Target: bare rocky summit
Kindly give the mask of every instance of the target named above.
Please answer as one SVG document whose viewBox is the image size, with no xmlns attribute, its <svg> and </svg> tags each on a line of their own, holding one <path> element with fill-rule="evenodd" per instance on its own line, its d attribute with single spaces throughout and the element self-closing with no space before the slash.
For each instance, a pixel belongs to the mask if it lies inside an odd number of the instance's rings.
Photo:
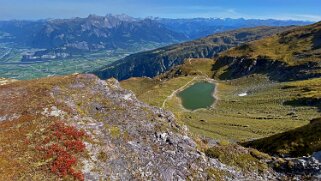
<svg viewBox="0 0 321 181">
<path fill-rule="evenodd" d="M 69 76 L 48 78 L 29 81 L 19 81 L 0 86 L 0 95 L 1 99 L 0 110 L 0 146 L 1 150 L 0 161 L 1 167 L 0 174 L 2 178 L 15 179 L 55 180 L 60 177 L 65 179 L 92 180 L 108 179 L 115 180 L 213 180 L 217 179 L 230 180 L 268 180 L 275 179 L 276 175 L 272 170 L 262 173 L 255 171 L 249 173 L 243 172 L 237 168 L 231 167 L 221 163 L 218 159 L 207 157 L 201 147 L 206 147 L 199 138 L 192 136 L 186 127 L 176 123 L 173 114 L 162 109 L 150 106 L 137 100 L 132 92 L 121 88 L 116 80 L 112 79 L 105 81 L 98 79 L 95 75 L 85 74 L 78 74 Z M 63 155 L 62 163 L 58 162 L 62 153 Z"/>
</svg>

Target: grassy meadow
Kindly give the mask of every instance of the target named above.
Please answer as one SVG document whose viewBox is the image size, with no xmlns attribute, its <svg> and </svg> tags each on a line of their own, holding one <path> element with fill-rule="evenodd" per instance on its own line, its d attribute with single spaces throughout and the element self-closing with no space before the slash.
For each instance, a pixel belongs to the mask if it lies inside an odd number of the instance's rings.
<svg viewBox="0 0 321 181">
<path fill-rule="evenodd" d="M 253 75 L 238 79 L 225 81 L 215 80 L 216 84 L 216 96 L 218 98 L 212 108 L 193 111 L 188 111 L 181 106 L 180 98 L 175 94 L 169 98 L 174 91 L 179 91 L 182 86 L 198 81 L 208 79 L 211 75 L 211 65 L 214 60 L 206 59 L 195 59 L 186 61 L 179 69 L 181 74 L 168 79 L 163 78 L 169 75 L 163 75 L 155 79 L 145 78 L 133 78 L 120 82 L 124 88 L 132 90 L 140 100 L 155 106 L 162 107 L 165 100 L 166 100 L 164 108 L 173 112 L 180 123 L 186 124 L 190 129 L 194 133 L 220 140 L 241 141 L 246 141 L 264 137 L 283 132 L 300 127 L 309 123 L 310 120 L 319 116 L 318 108 L 313 106 L 296 106 L 289 104 L 292 101 L 300 100 L 300 98 L 315 96 L 321 96 L 313 91 L 314 88 L 318 88 L 317 83 L 321 83 L 321 79 L 303 81 L 285 82 L 272 82 L 263 75 Z M 305 87 L 310 87 L 306 94 L 300 94 Z M 238 96 L 243 93 L 247 93 L 247 96 Z"/>
</svg>

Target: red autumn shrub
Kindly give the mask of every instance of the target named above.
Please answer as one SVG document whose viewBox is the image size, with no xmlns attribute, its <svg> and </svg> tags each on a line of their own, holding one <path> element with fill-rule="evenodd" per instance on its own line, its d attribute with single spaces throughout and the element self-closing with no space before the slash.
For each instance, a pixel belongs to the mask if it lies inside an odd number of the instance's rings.
<svg viewBox="0 0 321 181">
<path fill-rule="evenodd" d="M 83 137 L 85 136 L 85 132 L 76 128 L 72 126 L 69 126 L 65 124 L 62 122 L 56 122 L 55 124 L 51 126 L 51 130 L 54 131 L 54 135 L 59 139 L 61 139 L 63 137 L 78 139 Z"/>
<path fill-rule="evenodd" d="M 59 151 L 55 153 L 55 157 L 56 157 L 51 166 L 51 171 L 56 174 L 60 176 L 65 176 L 69 173 L 73 173 L 73 169 L 72 166 L 76 164 L 77 164 L 77 159 L 66 151 L 64 150 L 59 150 Z"/>
<path fill-rule="evenodd" d="M 79 130 L 73 126 L 69 126 L 59 120 L 49 127 L 49 134 L 42 142 L 43 145 L 37 145 L 35 150 L 41 151 L 45 153 L 45 159 L 53 158 L 53 160 L 50 164 L 50 168 L 51 172 L 52 172 L 60 177 L 64 177 L 68 175 L 73 176 L 77 180 L 84 180 L 84 175 L 80 172 L 74 170 L 74 166 L 76 166 L 78 162 L 77 158 L 73 154 L 79 153 L 85 151 L 85 145 L 82 141 L 82 139 L 85 135 L 85 131 Z M 50 142 L 54 142 L 51 145 L 46 145 Z"/>
<path fill-rule="evenodd" d="M 64 144 L 68 150 L 72 150 L 76 152 L 80 152 L 84 151 L 85 147 L 84 143 L 82 141 L 78 140 L 68 140 L 64 141 Z"/>
</svg>

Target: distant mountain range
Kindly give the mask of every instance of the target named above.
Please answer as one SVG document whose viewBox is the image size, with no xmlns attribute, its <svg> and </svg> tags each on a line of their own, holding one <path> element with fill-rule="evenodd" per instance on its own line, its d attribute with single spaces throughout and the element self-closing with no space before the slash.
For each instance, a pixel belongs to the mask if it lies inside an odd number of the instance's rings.
<svg viewBox="0 0 321 181">
<path fill-rule="evenodd" d="M 251 27 L 264 26 L 282 26 L 301 25 L 305 25 L 313 23 L 311 22 L 304 21 L 286 20 L 286 21 L 270 19 L 265 20 L 255 19 L 248 19 L 240 18 L 236 19 L 228 18 L 204 18 L 182 19 L 173 19 L 159 18 L 155 18 L 156 21 L 166 26 L 170 30 L 183 33 L 191 39 L 201 38 L 216 33 L 235 29 Z"/>
<path fill-rule="evenodd" d="M 144 19 L 140 18 L 134 18 L 123 14 L 121 15 L 110 15 L 102 16 L 90 15 L 85 18 L 59 19 L 48 20 L 30 21 L 15 20 L 11 21 L 0 21 L 0 43 L 5 43 L 14 46 L 22 46 L 28 48 L 46 49 L 24 57 L 26 60 L 40 57 L 44 57 L 48 59 L 55 58 L 65 58 L 80 53 L 104 50 L 112 50 L 119 49 L 140 51 L 146 49 L 146 47 L 154 48 L 206 36 L 215 33 L 238 28 L 260 26 L 262 25 L 271 26 L 305 25 L 312 22 L 296 21 L 266 20 L 250 19 L 227 19 L 211 18 L 179 19 L 149 18 Z"/>
<path fill-rule="evenodd" d="M 184 34 L 172 31 L 167 28 L 163 25 L 155 21 L 148 19 L 137 19 L 127 16 L 116 16 L 108 15 L 103 17 L 99 16 L 91 15 L 85 18 L 62 19 L 39 21 L 14 21 L 0 22 L 0 31 L 7 33 L 6 37 L 1 39 L 0 42 L 9 42 L 14 43 L 14 46 L 18 44 L 27 47 L 32 48 L 47 49 L 44 51 L 38 51 L 33 55 L 26 57 L 32 59 L 45 56 L 63 58 L 77 54 L 91 51 L 123 49 L 128 50 L 136 49 L 138 51 L 150 46 L 153 48 L 183 41 L 187 39 L 187 38 Z"/>
</svg>

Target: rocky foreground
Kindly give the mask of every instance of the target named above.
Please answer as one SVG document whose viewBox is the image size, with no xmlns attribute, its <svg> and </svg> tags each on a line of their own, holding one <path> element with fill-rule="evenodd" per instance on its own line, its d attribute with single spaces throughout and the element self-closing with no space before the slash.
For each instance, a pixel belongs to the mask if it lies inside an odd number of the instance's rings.
<svg viewBox="0 0 321 181">
<path fill-rule="evenodd" d="M 222 163 L 219 158 L 215 158 L 215 150 L 206 154 L 203 151 L 210 147 L 218 146 L 214 140 L 203 140 L 191 135 L 186 127 L 176 123 L 173 114 L 162 109 L 150 106 L 137 100 L 132 92 L 122 89 L 117 81 L 112 79 L 104 81 L 91 74 L 82 75 L 75 75 L 42 79 L 29 81 L 18 81 L 0 86 L 0 177 L 9 180 L 44 180 L 57 180 L 57 178 L 82 180 L 199 180 L 276 180 L 282 178 L 286 178 L 284 174 L 275 172 L 271 168 L 257 169 L 245 170 L 235 165 L 228 166 Z M 238 146 L 229 147 L 230 153 L 239 152 L 243 155 L 250 155 L 248 149 Z M 264 159 L 248 163 L 257 164 L 266 164 Z"/>
</svg>

